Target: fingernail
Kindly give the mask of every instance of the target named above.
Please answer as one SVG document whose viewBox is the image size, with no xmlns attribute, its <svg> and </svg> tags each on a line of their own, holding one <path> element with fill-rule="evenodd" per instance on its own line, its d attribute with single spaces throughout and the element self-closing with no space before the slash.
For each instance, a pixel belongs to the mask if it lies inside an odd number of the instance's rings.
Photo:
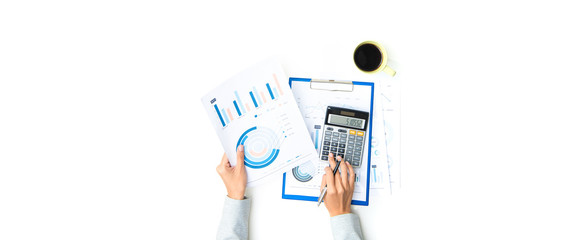
<svg viewBox="0 0 584 240">
<path fill-rule="evenodd" d="M 237 149 L 239 152 L 243 151 L 243 145 L 239 145 Z"/>
<path fill-rule="evenodd" d="M 329 153 L 329 157 L 333 157 L 333 153 Z"/>
</svg>

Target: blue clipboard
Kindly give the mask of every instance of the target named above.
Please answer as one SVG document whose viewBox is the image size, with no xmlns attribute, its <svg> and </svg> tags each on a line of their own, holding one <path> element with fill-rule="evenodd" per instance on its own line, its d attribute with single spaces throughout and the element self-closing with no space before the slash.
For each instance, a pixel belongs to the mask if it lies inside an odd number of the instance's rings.
<svg viewBox="0 0 584 240">
<path fill-rule="evenodd" d="M 361 82 L 357 81 L 347 82 L 339 82 L 331 80 L 323 81 L 314 80 L 309 78 L 289 78 L 289 86 L 292 88 L 294 82 L 303 83 L 309 82 L 311 89 L 322 89 L 317 86 L 321 83 L 342 83 L 344 84 L 337 85 L 332 89 L 326 89 L 324 90 L 337 91 L 352 91 L 355 86 L 360 86 L 370 87 L 370 91 L 371 97 L 369 103 L 369 122 L 373 124 L 373 113 L 374 91 L 374 83 L 370 82 Z M 355 205 L 369 206 L 369 201 L 371 156 L 371 148 L 372 124 L 368 124 L 368 147 L 366 148 L 367 152 L 367 164 L 360 167 L 362 168 L 366 167 L 366 193 L 365 200 L 352 200 L 350 204 Z M 283 173 L 282 198 L 283 199 L 310 201 L 317 202 L 318 196 L 297 195 L 293 194 L 286 194 L 286 189 L 287 173 Z M 318 141 L 318 134 L 315 134 L 315 145 Z M 318 182 L 320 186 L 320 178 Z"/>
</svg>

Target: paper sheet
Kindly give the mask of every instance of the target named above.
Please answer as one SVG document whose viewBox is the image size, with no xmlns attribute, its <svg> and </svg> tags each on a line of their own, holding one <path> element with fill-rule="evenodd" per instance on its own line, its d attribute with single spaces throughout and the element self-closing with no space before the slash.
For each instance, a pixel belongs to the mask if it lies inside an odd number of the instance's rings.
<svg viewBox="0 0 584 240">
<path fill-rule="evenodd" d="M 236 150 L 238 145 L 244 145 L 245 153 L 245 163 L 247 172 L 248 186 L 254 186 L 264 181 L 270 176 L 279 177 L 284 172 L 310 159 L 316 159 L 317 155 L 305 125 L 288 84 L 288 78 L 279 63 L 273 60 L 268 60 L 248 69 L 226 81 L 201 99 L 214 128 L 232 165 L 236 165 Z"/>
<path fill-rule="evenodd" d="M 379 90 L 376 89 L 376 100 L 374 104 L 373 124 L 373 128 L 371 146 L 371 156 L 370 179 L 370 189 L 385 189 L 389 188 L 390 178 L 390 172 L 387 159 L 387 151 L 384 120 L 383 115 L 383 109 L 379 99 L 380 95 Z"/>
<path fill-rule="evenodd" d="M 401 97 L 400 84 L 399 80 L 393 79 L 389 81 L 381 81 L 376 84 L 380 93 L 377 99 L 380 104 L 384 125 L 385 140 L 388 168 L 389 166 L 390 187 L 390 191 L 401 187 L 401 143 L 400 138 L 401 132 L 400 103 Z"/>
</svg>

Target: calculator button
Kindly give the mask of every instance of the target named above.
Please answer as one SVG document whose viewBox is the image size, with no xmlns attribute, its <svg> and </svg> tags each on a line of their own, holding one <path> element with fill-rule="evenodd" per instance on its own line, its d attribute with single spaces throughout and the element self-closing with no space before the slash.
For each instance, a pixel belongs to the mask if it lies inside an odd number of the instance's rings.
<svg viewBox="0 0 584 240">
<path fill-rule="evenodd" d="M 349 139 L 348 144 L 353 144 L 356 142 L 354 140 L 350 140 Z"/>
<path fill-rule="evenodd" d="M 361 152 L 362 148 L 361 146 L 355 146 L 355 151 Z"/>
<path fill-rule="evenodd" d="M 359 140 L 361 141 L 365 138 L 363 136 L 358 136 L 357 135 L 356 140 Z"/>
<path fill-rule="evenodd" d="M 331 148 L 328 146 L 323 146 L 323 150 L 328 150 Z"/>
<path fill-rule="evenodd" d="M 350 140 L 355 140 L 355 136 L 353 135 L 349 135 L 348 138 Z"/>
<path fill-rule="evenodd" d="M 355 147 L 353 145 L 349 145 L 345 148 L 349 149 L 353 149 Z"/>
<path fill-rule="evenodd" d="M 342 135 L 341 133 L 341 138 L 346 138 L 347 136 L 346 132 L 345 134 L 344 132 Z"/>
<path fill-rule="evenodd" d="M 334 137 L 333 136 L 332 141 L 337 142 L 339 141 L 339 138 L 338 137 Z"/>
<path fill-rule="evenodd" d="M 326 146 L 330 145 L 330 141 L 325 141 L 324 140 L 323 145 L 328 145 Z"/>
<path fill-rule="evenodd" d="M 324 154 L 321 158 L 321 160 L 328 160 L 328 156 L 324 156 Z"/>
<path fill-rule="evenodd" d="M 345 148 L 346 146 L 346 144 L 342 143 L 340 143 L 339 146 L 341 148 Z"/>
<path fill-rule="evenodd" d="M 346 133 L 348 131 L 344 129 L 338 129 L 338 132 L 342 133 Z"/>
<path fill-rule="evenodd" d="M 345 150 L 341 148 L 339 149 L 338 150 L 339 153 L 344 153 L 345 151 Z"/>
<path fill-rule="evenodd" d="M 347 155 L 345 158 L 345 160 L 350 161 L 352 160 L 352 156 L 351 155 Z"/>
<path fill-rule="evenodd" d="M 331 127 L 327 127 L 326 130 L 331 131 L 333 131 L 335 129 Z"/>
<path fill-rule="evenodd" d="M 337 148 L 335 147 L 331 147 L 331 151 L 334 152 L 338 151 L 337 150 Z"/>
<path fill-rule="evenodd" d="M 353 159 L 352 164 L 354 166 L 359 166 L 360 165 L 360 161 L 354 161 Z"/>
<path fill-rule="evenodd" d="M 324 140 L 329 141 L 331 140 L 331 137 L 330 136 L 326 136 L 325 135 Z"/>
<path fill-rule="evenodd" d="M 354 135 L 356 134 L 356 131 L 355 130 L 351 130 L 350 129 L 349 134 Z"/>
<path fill-rule="evenodd" d="M 358 131 L 357 134 L 357 136 L 364 136 L 364 132 L 360 131 Z"/>
<path fill-rule="evenodd" d="M 338 146 L 338 143 L 337 142 L 333 142 L 332 144 L 331 142 L 331 146 L 336 147 Z"/>
<path fill-rule="evenodd" d="M 362 146 L 362 141 L 357 141 L 356 143 L 355 141 L 355 146 Z"/>
<path fill-rule="evenodd" d="M 333 135 L 333 137 L 338 137 L 339 135 L 339 133 L 338 132 L 334 132 Z"/>
<path fill-rule="evenodd" d="M 328 151 L 324 150 L 322 151 L 322 155 L 327 155 L 330 153 Z"/>
<path fill-rule="evenodd" d="M 361 157 L 359 156 L 353 156 L 353 160 L 356 161 L 360 161 L 361 159 Z"/>
<path fill-rule="evenodd" d="M 351 155 L 353 154 L 353 151 L 348 149 L 346 150 L 346 154 Z"/>
<path fill-rule="evenodd" d="M 332 134 L 332 132 L 330 131 L 326 131 L 325 134 L 325 136 L 331 136 Z"/>
<path fill-rule="evenodd" d="M 340 153 L 337 155 L 340 156 L 342 158 L 344 158 L 344 154 Z"/>
</svg>

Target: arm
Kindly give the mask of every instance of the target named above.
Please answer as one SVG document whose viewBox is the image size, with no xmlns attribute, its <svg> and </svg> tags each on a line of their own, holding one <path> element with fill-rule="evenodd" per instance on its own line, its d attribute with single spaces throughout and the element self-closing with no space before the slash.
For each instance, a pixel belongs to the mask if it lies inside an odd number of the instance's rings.
<svg viewBox="0 0 584 240">
<path fill-rule="evenodd" d="M 358 215 L 351 213 L 346 213 L 348 214 L 343 214 L 331 217 L 331 226 L 334 239 L 363 239 L 360 225 L 360 221 Z"/>
<path fill-rule="evenodd" d="M 250 199 L 236 200 L 232 199 L 226 196 L 225 199 L 221 221 L 218 229 L 216 239 L 248 239 L 248 225 L 250 209 Z"/>
<path fill-rule="evenodd" d="M 225 199 L 222 216 L 216 238 L 219 239 L 248 239 L 248 225 L 250 209 L 250 200 L 245 198 L 245 192 L 247 180 L 246 170 L 244 164 L 244 157 L 243 146 L 239 146 L 237 150 L 237 166 L 231 166 L 225 154 L 224 154 L 220 164 L 217 167 L 217 171 L 221 177 L 226 187 L 228 193 Z"/>
<path fill-rule="evenodd" d="M 337 159 L 340 163 L 340 170 L 338 174 L 334 174 L 330 167 L 326 167 L 321 186 L 321 191 L 326 184 L 327 188 L 327 192 L 323 200 L 331 218 L 331 226 L 334 239 L 363 239 L 360 224 L 359 217 L 355 214 L 351 212 L 351 202 L 354 189 L 355 175 L 354 170 L 350 164 L 337 155 Z M 336 164 L 332 154 L 329 154 L 329 166 L 335 166 Z"/>
</svg>

